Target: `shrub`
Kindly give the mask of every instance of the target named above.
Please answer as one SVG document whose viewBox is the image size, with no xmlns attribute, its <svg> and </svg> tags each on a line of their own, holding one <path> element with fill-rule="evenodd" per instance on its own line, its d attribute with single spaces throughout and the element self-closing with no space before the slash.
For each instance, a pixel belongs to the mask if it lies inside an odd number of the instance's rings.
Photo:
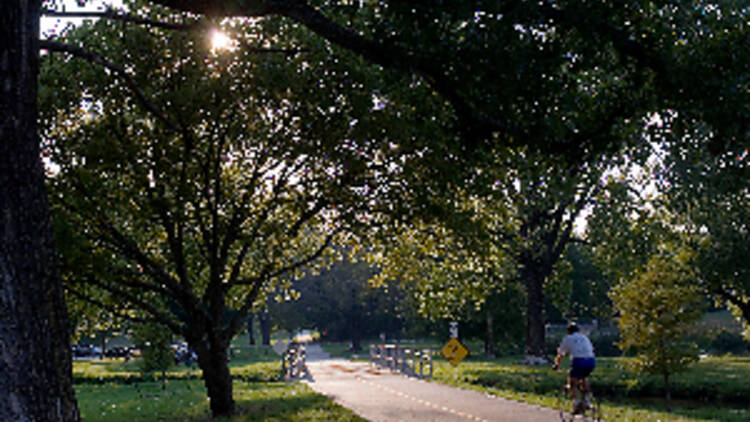
<svg viewBox="0 0 750 422">
<path fill-rule="evenodd" d="M 143 324 L 138 326 L 134 330 L 134 340 L 141 351 L 142 357 L 140 361 L 140 367 L 142 375 L 146 376 L 153 372 L 161 372 L 163 377 L 173 364 L 174 353 L 170 346 L 172 339 L 172 333 L 163 326 L 156 324 Z"/>
<path fill-rule="evenodd" d="M 618 323 L 622 336 L 619 346 L 626 350 L 630 349 L 636 352 L 634 358 L 628 361 L 629 368 L 638 374 L 650 374 L 663 376 L 666 409 L 669 413 L 671 406 L 671 377 L 675 374 L 684 371 L 692 364 L 698 360 L 698 347 L 687 339 L 689 328 L 701 318 L 703 298 L 700 290 L 694 283 L 695 276 L 689 263 L 693 255 L 691 250 L 685 248 L 661 255 L 654 255 L 646 265 L 639 269 L 632 280 L 623 282 L 614 288 L 610 294 L 613 300 L 614 307 L 619 313 Z"/>
<path fill-rule="evenodd" d="M 620 340 L 619 334 L 613 333 L 614 334 L 592 335 L 591 340 L 597 357 L 618 357 L 622 355 L 622 352 L 617 344 Z"/>
<path fill-rule="evenodd" d="M 748 343 L 744 339 L 740 333 L 731 332 L 725 329 L 721 329 L 712 340 L 710 346 L 712 352 L 724 354 L 728 353 L 737 354 L 743 354 L 749 351 Z"/>
</svg>

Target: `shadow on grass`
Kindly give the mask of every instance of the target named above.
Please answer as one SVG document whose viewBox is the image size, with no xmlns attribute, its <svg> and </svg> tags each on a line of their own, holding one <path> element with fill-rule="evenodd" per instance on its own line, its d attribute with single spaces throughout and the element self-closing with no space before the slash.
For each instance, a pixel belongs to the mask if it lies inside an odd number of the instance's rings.
<svg viewBox="0 0 750 422">
<path fill-rule="evenodd" d="M 329 398 L 312 392 L 305 388 L 306 392 L 297 390 L 295 395 L 286 394 L 282 397 L 271 397 L 237 402 L 238 415 L 230 419 L 220 420 L 225 422 L 276 421 L 356 421 L 366 422 L 365 420 L 342 408 L 333 403 Z"/>
<path fill-rule="evenodd" d="M 122 384 L 116 383 L 76 385 L 76 392 L 84 422 L 105 422 L 112 421 L 145 422 L 159 421 L 164 422 L 205 422 L 212 421 L 234 422 L 257 421 L 299 422 L 306 421 L 350 421 L 364 422 L 364 420 L 335 404 L 328 398 L 314 392 L 304 384 L 279 382 L 248 383 L 237 380 L 234 385 L 234 395 L 236 403 L 237 415 L 228 419 L 211 419 L 208 401 L 205 388 L 201 380 L 168 381 L 166 390 L 161 390 L 161 383 Z"/>
</svg>

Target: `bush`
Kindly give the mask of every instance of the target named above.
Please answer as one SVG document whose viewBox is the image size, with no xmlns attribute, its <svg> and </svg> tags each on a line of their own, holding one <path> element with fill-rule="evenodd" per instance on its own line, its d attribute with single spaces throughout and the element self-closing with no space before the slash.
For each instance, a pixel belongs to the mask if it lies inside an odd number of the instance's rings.
<svg viewBox="0 0 750 422">
<path fill-rule="evenodd" d="M 723 355 L 727 354 L 744 355 L 750 353 L 750 344 L 743 337 L 741 332 L 724 328 L 715 328 L 713 329 L 693 329 L 688 336 L 688 340 L 698 345 L 699 349 L 713 355 Z"/>
<path fill-rule="evenodd" d="M 153 372 L 160 372 L 163 374 L 173 366 L 173 350 L 169 347 L 172 340 L 172 332 L 160 325 L 156 324 L 145 324 L 139 326 L 134 329 L 134 339 L 136 343 L 141 351 L 140 369 L 143 376 L 147 376 Z"/>
<path fill-rule="evenodd" d="M 592 345 L 593 343 L 595 353 L 597 357 L 618 357 L 622 355 L 622 352 L 617 344 L 620 340 L 619 334 L 612 334 L 596 335 L 591 337 Z"/>
<path fill-rule="evenodd" d="M 722 354 L 732 353 L 733 354 L 744 354 L 750 351 L 748 344 L 744 339 L 740 333 L 731 332 L 725 329 L 721 329 L 715 336 L 711 342 L 710 347 L 711 351 L 715 353 Z"/>
</svg>

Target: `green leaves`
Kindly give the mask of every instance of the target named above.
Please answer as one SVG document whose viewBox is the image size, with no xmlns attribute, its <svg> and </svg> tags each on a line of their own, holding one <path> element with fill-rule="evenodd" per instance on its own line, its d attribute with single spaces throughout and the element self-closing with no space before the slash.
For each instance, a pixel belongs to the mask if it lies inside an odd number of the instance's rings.
<svg viewBox="0 0 750 422">
<path fill-rule="evenodd" d="M 157 324 L 144 324 L 136 327 L 134 331 L 133 340 L 141 352 L 143 358 L 140 362 L 142 374 L 148 374 L 156 371 L 163 372 L 169 369 L 173 366 L 175 358 L 175 352 L 170 346 L 174 335 L 164 327 Z"/>
<path fill-rule="evenodd" d="M 697 361 L 697 346 L 689 343 L 685 340 L 686 330 L 701 317 L 705 303 L 701 288 L 695 281 L 695 273 L 691 270 L 693 252 L 685 248 L 676 250 L 667 250 L 664 254 L 653 256 L 646 265 L 639 268 L 632 280 L 626 281 L 616 286 L 611 294 L 615 310 L 619 313 L 618 322 L 622 339 L 618 346 L 625 351 L 634 351 L 636 355 L 632 366 L 635 371 L 656 374 L 671 374 L 682 371 L 691 363 Z"/>
</svg>

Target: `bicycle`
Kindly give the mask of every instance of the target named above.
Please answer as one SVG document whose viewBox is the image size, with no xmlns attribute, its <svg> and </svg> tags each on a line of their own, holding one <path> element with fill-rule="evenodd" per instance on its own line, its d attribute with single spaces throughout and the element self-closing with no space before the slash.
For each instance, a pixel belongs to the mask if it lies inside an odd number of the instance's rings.
<svg viewBox="0 0 750 422">
<path fill-rule="evenodd" d="M 575 389 L 576 393 L 571 399 L 570 385 L 566 383 L 559 391 L 558 404 L 559 417 L 562 422 L 572 422 L 578 420 L 588 422 L 601 422 L 601 415 L 599 401 L 590 390 L 585 392 L 582 385 Z"/>
<path fill-rule="evenodd" d="M 284 379 L 291 380 L 302 378 L 303 374 L 306 373 L 306 352 L 303 346 L 297 346 L 293 347 L 290 347 L 284 354 L 282 358 L 282 372 L 284 375 Z"/>
</svg>

